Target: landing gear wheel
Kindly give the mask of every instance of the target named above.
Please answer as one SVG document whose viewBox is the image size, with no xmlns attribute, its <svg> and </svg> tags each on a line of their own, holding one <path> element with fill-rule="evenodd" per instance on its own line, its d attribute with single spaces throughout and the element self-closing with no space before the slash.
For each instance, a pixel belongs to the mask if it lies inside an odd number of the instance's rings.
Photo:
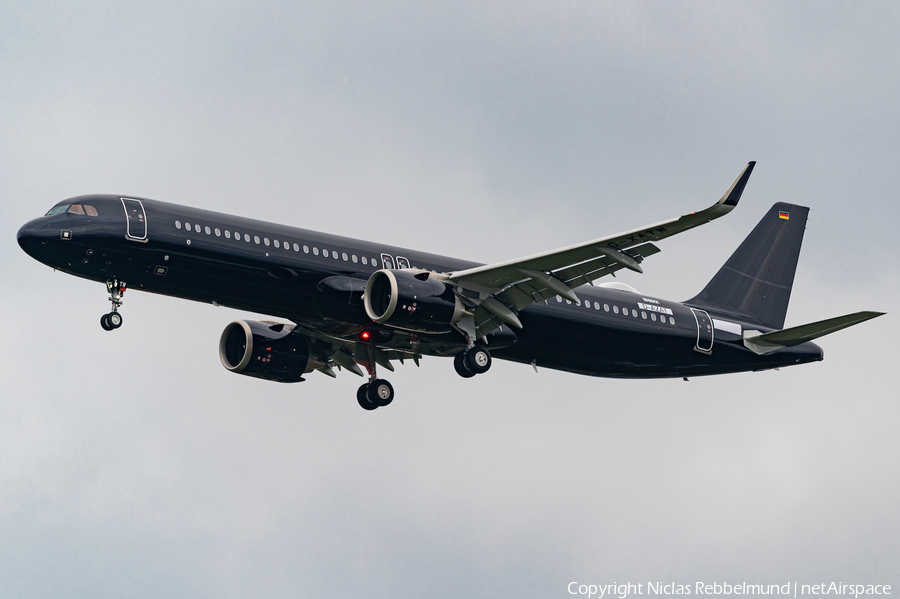
<svg viewBox="0 0 900 599">
<path fill-rule="evenodd" d="M 113 329 L 117 329 L 122 326 L 123 320 L 121 315 L 117 312 L 113 312 L 106 315 L 106 319 L 109 325 Z"/>
<path fill-rule="evenodd" d="M 101 316 L 100 322 L 101 326 L 105 331 L 109 331 L 113 330 L 113 328 L 110 324 L 108 319 L 109 315 L 105 314 Z"/>
<path fill-rule="evenodd" d="M 464 364 L 468 369 L 476 374 L 481 374 L 487 372 L 490 368 L 492 364 L 492 359 L 489 352 L 486 348 L 479 346 L 474 346 L 464 353 Z"/>
<path fill-rule="evenodd" d="M 388 405 L 394 400 L 394 391 L 391 385 L 387 380 L 377 379 L 369 383 L 366 395 L 369 401 L 377 407 L 383 407 Z"/>
<path fill-rule="evenodd" d="M 461 352 L 454 356 L 454 366 L 457 372 L 461 377 L 466 378 L 470 378 L 477 374 L 469 369 L 465 362 L 465 352 Z"/>
<path fill-rule="evenodd" d="M 368 394 L 369 384 L 364 384 L 360 386 L 357 392 L 357 399 L 360 406 L 364 409 L 368 411 L 376 409 L 378 405 L 371 402 L 370 401 L 367 396 Z"/>
</svg>

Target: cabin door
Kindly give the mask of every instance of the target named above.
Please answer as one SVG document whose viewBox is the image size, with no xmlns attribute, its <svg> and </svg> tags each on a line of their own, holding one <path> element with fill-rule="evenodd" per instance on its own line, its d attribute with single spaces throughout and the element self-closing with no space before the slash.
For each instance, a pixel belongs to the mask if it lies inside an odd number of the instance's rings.
<svg viewBox="0 0 900 599">
<path fill-rule="evenodd" d="M 147 241 L 147 226 L 145 210 L 140 200 L 121 198 L 122 203 L 126 214 L 126 237 L 131 240 L 142 241 Z"/>
<path fill-rule="evenodd" d="M 691 308 L 693 314 L 697 325 L 697 338 L 695 350 L 705 353 L 711 353 L 714 339 L 714 330 L 712 321 L 707 312 L 702 310 Z"/>
</svg>

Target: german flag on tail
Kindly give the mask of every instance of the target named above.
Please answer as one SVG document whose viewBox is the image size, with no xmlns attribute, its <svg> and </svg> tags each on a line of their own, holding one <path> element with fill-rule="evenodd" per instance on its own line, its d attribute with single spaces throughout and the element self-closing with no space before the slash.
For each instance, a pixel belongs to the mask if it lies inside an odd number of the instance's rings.
<svg viewBox="0 0 900 599">
<path fill-rule="evenodd" d="M 779 211 L 779 218 L 785 220 L 789 220 L 790 216 L 789 212 L 781 211 Z"/>
</svg>

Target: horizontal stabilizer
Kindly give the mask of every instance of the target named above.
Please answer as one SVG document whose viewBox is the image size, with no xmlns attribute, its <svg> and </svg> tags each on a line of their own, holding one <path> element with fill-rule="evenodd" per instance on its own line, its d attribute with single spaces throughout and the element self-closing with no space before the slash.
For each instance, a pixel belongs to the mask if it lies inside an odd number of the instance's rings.
<svg viewBox="0 0 900 599">
<path fill-rule="evenodd" d="M 782 330 L 763 334 L 758 331 L 750 330 L 744 330 L 744 345 L 760 355 L 784 347 L 796 346 L 885 314 L 881 312 L 864 311 Z"/>
</svg>

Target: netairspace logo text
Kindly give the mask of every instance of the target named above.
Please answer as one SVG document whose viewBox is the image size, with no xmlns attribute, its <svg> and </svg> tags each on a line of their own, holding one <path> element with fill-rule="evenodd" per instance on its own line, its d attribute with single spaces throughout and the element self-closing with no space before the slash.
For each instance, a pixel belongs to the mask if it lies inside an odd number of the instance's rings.
<svg viewBox="0 0 900 599">
<path fill-rule="evenodd" d="M 688 596 L 711 595 L 771 595 L 795 598 L 802 596 L 832 595 L 858 598 L 867 595 L 891 595 L 891 586 L 882 584 L 846 584 L 839 582 L 812 584 L 800 584 L 796 582 L 783 584 L 717 583 L 698 582 L 685 584 L 666 582 L 589 584 L 572 581 L 567 587 L 569 594 L 598 599 L 626 599 L 630 596 L 643 595 L 677 595 Z"/>
</svg>

